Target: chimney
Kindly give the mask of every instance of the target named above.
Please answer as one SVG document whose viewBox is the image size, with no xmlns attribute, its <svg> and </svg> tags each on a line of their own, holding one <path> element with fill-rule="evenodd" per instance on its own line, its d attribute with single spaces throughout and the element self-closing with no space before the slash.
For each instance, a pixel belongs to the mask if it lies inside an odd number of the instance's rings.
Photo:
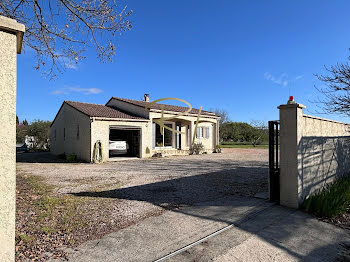
<svg viewBox="0 0 350 262">
<path fill-rule="evenodd" d="M 149 94 L 144 94 L 144 100 L 145 102 L 149 102 Z"/>
</svg>

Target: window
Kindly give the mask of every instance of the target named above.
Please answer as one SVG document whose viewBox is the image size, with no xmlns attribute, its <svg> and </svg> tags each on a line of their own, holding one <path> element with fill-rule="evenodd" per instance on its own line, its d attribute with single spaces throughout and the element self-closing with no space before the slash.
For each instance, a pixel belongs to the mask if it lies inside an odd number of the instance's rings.
<svg viewBox="0 0 350 262">
<path fill-rule="evenodd" d="M 80 134 L 79 125 L 78 123 L 77 128 L 77 139 L 79 139 Z"/>
<path fill-rule="evenodd" d="M 204 138 L 209 139 L 210 134 L 210 130 L 209 127 L 197 127 L 196 134 L 196 138 Z"/>
<path fill-rule="evenodd" d="M 65 127 L 63 130 L 63 137 L 65 141 L 66 136 Z"/>
<path fill-rule="evenodd" d="M 203 138 L 203 127 L 197 127 L 196 134 L 196 138 Z"/>
<path fill-rule="evenodd" d="M 165 128 L 163 128 L 163 136 L 161 133 L 161 128 L 158 124 L 154 124 L 155 126 L 155 147 L 171 147 L 172 145 L 172 131 L 169 130 Z M 172 124 L 163 124 L 166 126 L 170 128 L 172 128 Z"/>
</svg>

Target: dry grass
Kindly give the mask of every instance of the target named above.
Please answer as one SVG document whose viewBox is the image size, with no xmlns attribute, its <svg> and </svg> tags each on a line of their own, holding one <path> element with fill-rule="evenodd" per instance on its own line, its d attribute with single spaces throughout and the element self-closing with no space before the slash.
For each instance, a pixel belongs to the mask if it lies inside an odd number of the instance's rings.
<svg viewBox="0 0 350 262">
<path fill-rule="evenodd" d="M 69 247 L 73 247 L 87 240 L 98 238 L 107 233 L 114 231 L 119 226 L 113 220 L 113 212 L 109 209 L 112 199 L 104 199 L 85 197 L 79 197 L 68 194 L 63 195 L 59 195 L 53 192 L 54 187 L 45 184 L 40 177 L 23 174 L 17 174 L 17 198 L 16 231 L 16 261 L 22 261 L 29 258 L 33 261 L 43 261 L 50 257 L 65 257 L 66 255 L 64 248 Z"/>
</svg>

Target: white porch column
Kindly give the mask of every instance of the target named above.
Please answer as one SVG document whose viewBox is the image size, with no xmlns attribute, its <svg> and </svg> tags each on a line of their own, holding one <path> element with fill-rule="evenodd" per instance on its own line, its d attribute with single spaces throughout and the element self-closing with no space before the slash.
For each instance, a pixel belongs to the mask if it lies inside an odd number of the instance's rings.
<svg viewBox="0 0 350 262">
<path fill-rule="evenodd" d="M 192 148 L 193 141 L 193 137 L 195 133 L 196 132 L 195 127 L 196 126 L 194 121 L 191 121 L 191 125 L 189 126 L 191 126 L 191 130 L 190 135 L 191 133 L 190 142 L 189 148 Z"/>
<path fill-rule="evenodd" d="M 21 53 L 22 42 L 25 29 L 24 25 L 17 23 L 15 20 L 0 16 L 0 120 L 1 124 L 0 133 L 1 148 L 0 153 L 0 240 L 0 262 L 15 261 L 15 227 L 16 171 L 16 94 L 17 54 Z"/>
</svg>

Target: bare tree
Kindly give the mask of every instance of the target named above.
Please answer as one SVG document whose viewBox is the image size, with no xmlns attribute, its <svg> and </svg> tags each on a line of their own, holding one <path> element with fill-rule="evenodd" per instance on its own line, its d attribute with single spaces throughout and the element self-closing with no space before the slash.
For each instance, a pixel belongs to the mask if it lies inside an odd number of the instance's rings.
<svg viewBox="0 0 350 262">
<path fill-rule="evenodd" d="M 255 147 L 262 142 L 262 141 L 267 139 L 268 135 L 268 130 L 266 122 L 258 120 L 252 120 L 250 124 L 253 128 L 252 130 L 251 128 L 251 135 L 250 133 L 251 141 L 252 145 Z"/>
<path fill-rule="evenodd" d="M 316 75 L 318 79 L 326 84 L 326 86 L 322 88 L 315 87 L 323 96 L 322 98 L 318 98 L 315 102 L 319 104 L 322 109 L 327 113 L 337 113 L 345 115 L 350 116 L 350 67 L 348 63 L 340 63 L 336 65 L 329 67 L 325 67 L 328 73 L 327 75 Z"/>
<path fill-rule="evenodd" d="M 209 110 L 212 111 L 217 115 L 220 116 L 220 125 L 221 125 L 230 121 L 228 114 L 229 113 L 225 110 L 223 109 L 219 109 L 217 108 L 213 110 Z"/>
<path fill-rule="evenodd" d="M 98 58 L 103 62 L 111 61 L 116 52 L 115 43 L 117 33 L 131 29 L 131 24 L 128 18 L 132 11 L 127 11 L 125 6 L 120 8 L 117 4 L 116 0 L 53 0 L 0 0 L 0 15 L 14 19 L 26 25 L 26 31 L 24 39 L 24 46 L 35 51 L 37 58 L 36 69 L 41 70 L 50 77 L 53 78 L 59 73 L 68 68 L 74 67 L 81 60 L 85 58 L 83 54 L 89 44 L 96 48 Z"/>
</svg>

